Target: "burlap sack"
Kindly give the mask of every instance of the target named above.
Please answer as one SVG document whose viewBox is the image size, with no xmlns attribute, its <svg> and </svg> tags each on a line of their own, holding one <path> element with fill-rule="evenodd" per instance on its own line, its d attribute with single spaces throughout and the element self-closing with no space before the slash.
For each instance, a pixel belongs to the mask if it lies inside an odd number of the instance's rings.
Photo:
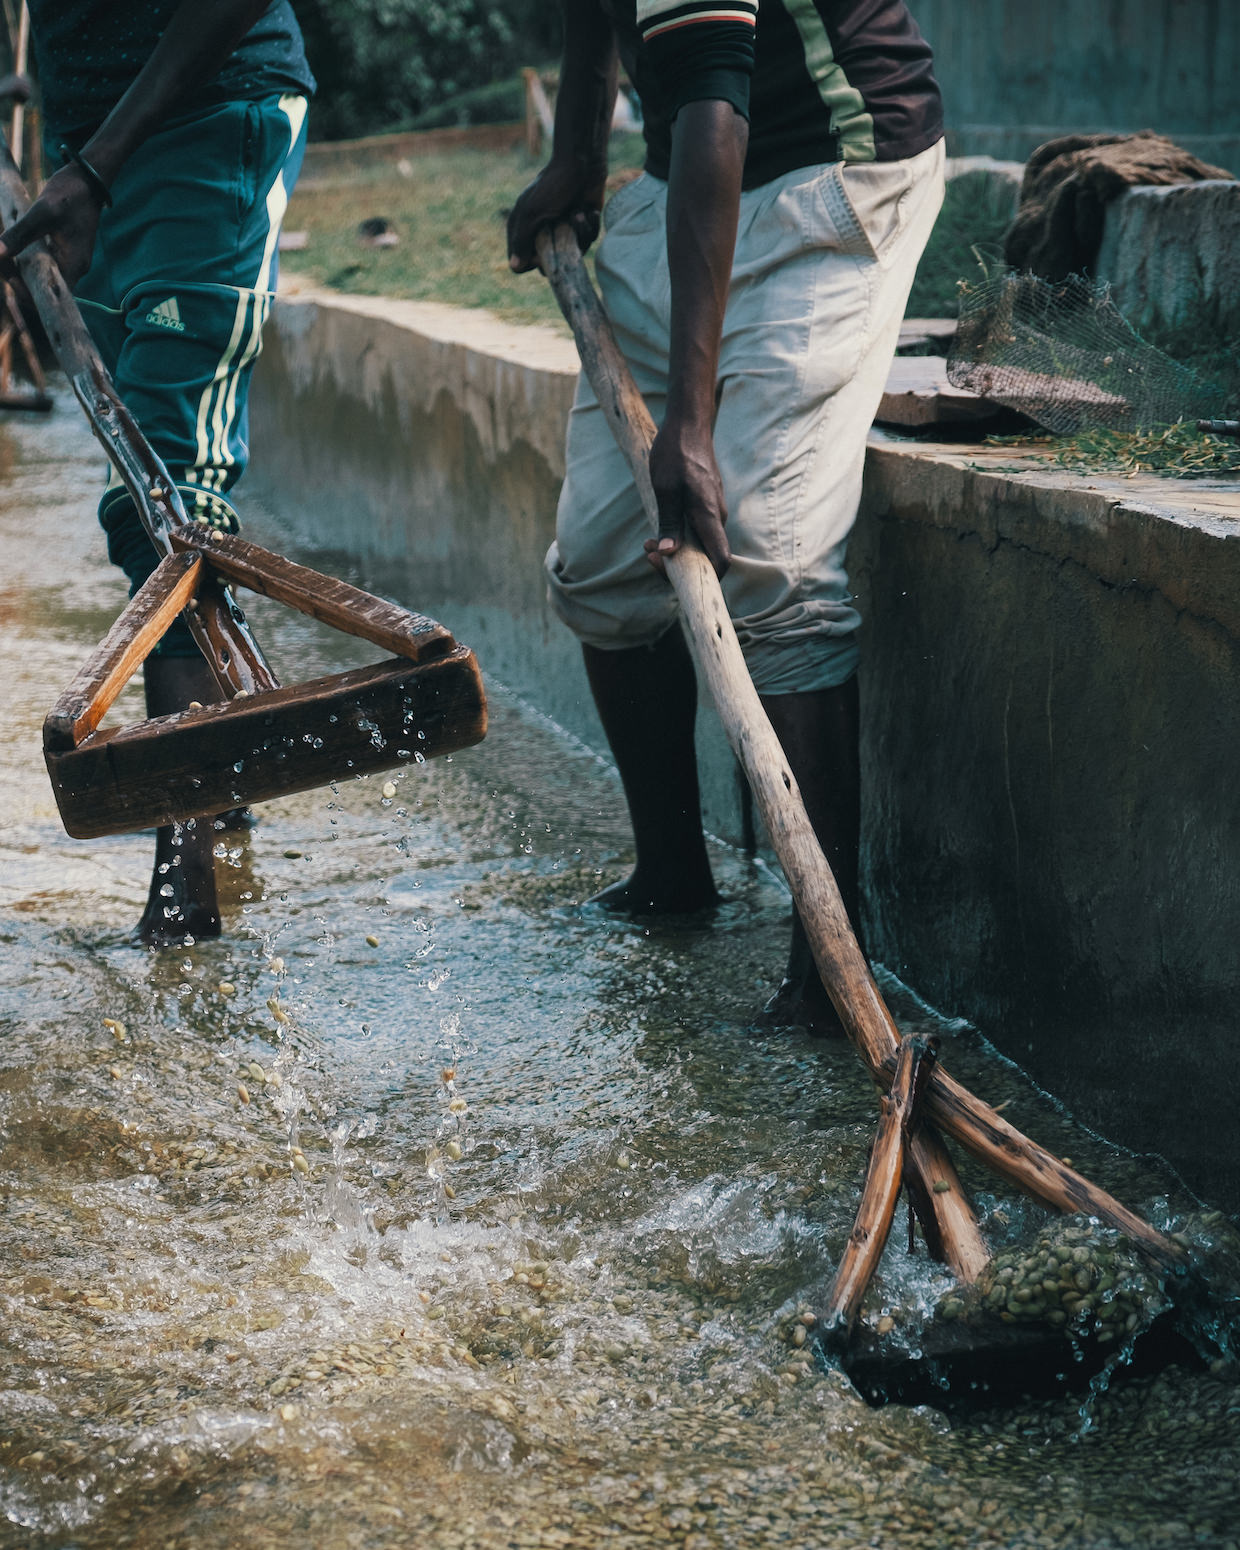
<svg viewBox="0 0 1240 1550">
<path fill-rule="evenodd" d="M 1232 180 L 1232 173 L 1205 163 L 1161 135 L 1149 130 L 1129 135 L 1069 135 L 1047 142 L 1034 152 L 1026 166 L 1017 216 L 1005 239 L 1005 259 L 1013 269 L 1029 270 L 1053 281 L 1074 273 L 1091 274 L 1101 242 L 1106 206 L 1130 187 L 1141 185 L 1166 185 L 1211 179 Z"/>
</svg>

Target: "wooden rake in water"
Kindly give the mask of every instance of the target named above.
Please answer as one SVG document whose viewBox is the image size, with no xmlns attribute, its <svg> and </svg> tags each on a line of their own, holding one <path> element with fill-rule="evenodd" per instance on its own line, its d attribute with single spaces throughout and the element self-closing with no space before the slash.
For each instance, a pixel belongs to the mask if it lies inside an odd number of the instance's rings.
<svg viewBox="0 0 1240 1550">
<path fill-rule="evenodd" d="M 667 558 L 667 573 L 681 605 L 682 621 L 732 747 L 744 770 L 811 943 L 816 965 L 849 1037 L 883 1094 L 880 1124 L 857 1220 L 818 1325 L 820 1340 L 849 1366 L 855 1316 L 887 1239 L 901 1185 L 906 1187 L 930 1251 L 967 1287 L 977 1281 L 991 1258 L 943 1138 L 950 1137 L 1005 1180 L 1062 1212 L 1087 1214 L 1122 1233 L 1160 1270 L 1178 1265 L 1185 1257 L 1177 1245 L 1097 1186 L 1025 1136 L 938 1066 L 935 1051 L 914 1038 L 901 1038 L 852 931 L 833 876 L 807 816 L 795 779 L 751 681 L 712 566 L 700 548 L 688 542 Z M 571 228 L 564 224 L 539 235 L 538 258 L 574 335 L 586 375 L 628 461 L 648 517 L 657 531 L 659 515 L 647 464 L 656 430 L 591 283 Z M 870 1397 L 885 1398 L 881 1369 L 906 1367 L 908 1352 L 864 1353 Z M 936 1393 L 952 1385 L 951 1352 L 932 1376 Z M 972 1351 L 965 1350 L 966 1382 L 973 1382 Z"/>
<path fill-rule="evenodd" d="M 141 520 L 162 560 L 48 715 L 43 731 L 46 763 L 64 826 L 72 836 L 84 838 L 166 824 L 447 753 L 479 742 L 486 731 L 486 704 L 477 661 L 442 625 L 243 541 L 190 522 L 171 478 L 121 401 L 46 244 L 39 242 L 18 256 L 19 269 L 54 349 L 93 430 L 134 502 Z M 375 665 L 281 688 L 230 591 L 232 584 L 262 593 L 393 654 Z M 223 700 L 117 730 L 100 730 L 100 722 L 125 685 L 180 613 L 216 679 Z M 0 220 L 6 228 L 25 212 L 29 200 L 6 146 L 0 150 Z"/>
</svg>

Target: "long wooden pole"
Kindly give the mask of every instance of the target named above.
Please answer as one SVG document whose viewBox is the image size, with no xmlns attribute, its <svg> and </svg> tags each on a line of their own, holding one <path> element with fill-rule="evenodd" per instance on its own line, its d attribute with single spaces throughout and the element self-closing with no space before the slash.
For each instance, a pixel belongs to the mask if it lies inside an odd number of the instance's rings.
<svg viewBox="0 0 1240 1550">
<path fill-rule="evenodd" d="M 873 1071 L 883 1073 L 883 1061 L 898 1049 L 899 1036 L 856 943 L 832 873 L 811 826 L 794 777 L 751 680 L 713 568 L 699 548 L 685 544 L 669 560 L 666 571 L 678 597 L 689 639 L 731 744 L 746 775 L 810 937 L 823 978 L 847 1030 Z M 631 468 L 646 513 L 657 530 L 658 515 L 647 463 L 656 428 L 621 353 L 586 271 L 572 229 L 563 225 L 539 235 L 539 261 L 573 330 L 584 368 Z M 925 1186 L 914 1194 L 932 1213 L 922 1223 L 928 1239 L 962 1281 L 976 1281 L 990 1257 L 950 1155 L 930 1127 L 923 1127 L 908 1162 Z M 842 1000 L 832 983 L 844 980 L 850 988 Z"/>
<path fill-rule="evenodd" d="M 877 1081 L 885 1090 L 891 1086 L 901 1039 L 857 942 L 828 864 L 810 824 L 794 778 L 751 681 L 713 569 L 700 549 L 688 542 L 668 558 L 667 572 L 679 600 L 687 633 L 730 742 L 743 767 L 806 930 L 822 980 L 848 1034 Z M 927 1118 L 1002 1176 L 1062 1211 L 1090 1213 L 1126 1234 L 1149 1256 L 1163 1265 L 1179 1262 L 1182 1252 L 1163 1234 L 1013 1127 L 937 1066 L 923 1101 Z M 616 342 L 585 267 L 572 228 L 563 224 L 539 236 L 538 257 L 576 338 L 584 369 L 631 468 L 646 513 L 657 530 L 658 512 L 647 463 L 656 428 Z M 967 1266 L 985 1263 L 986 1250 L 953 1167 L 927 1125 L 907 1151 L 920 1188 L 931 1194 L 940 1228 L 964 1234 L 965 1241 L 948 1251 L 948 1263 L 968 1280 Z"/>
</svg>

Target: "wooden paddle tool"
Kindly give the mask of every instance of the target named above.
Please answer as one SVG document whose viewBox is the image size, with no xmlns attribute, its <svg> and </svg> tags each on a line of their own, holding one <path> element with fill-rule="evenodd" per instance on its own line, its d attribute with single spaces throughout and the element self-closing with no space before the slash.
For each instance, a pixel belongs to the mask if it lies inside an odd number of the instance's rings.
<svg viewBox="0 0 1240 1550">
<path fill-rule="evenodd" d="M 80 838 L 163 825 L 452 752 L 480 741 L 486 731 L 486 703 L 476 658 L 441 625 L 243 541 L 190 522 L 171 478 L 121 401 L 44 241 L 18 255 L 18 267 L 59 361 L 95 433 L 132 498 L 151 541 L 164 558 L 60 698 L 44 724 L 45 759 L 66 832 Z M 290 687 L 280 687 L 229 590 L 229 583 L 255 590 L 395 654 L 384 662 Z M 118 730 L 98 730 L 108 708 L 175 619 L 182 613 L 219 686 L 224 702 L 199 706 Z M 25 212 L 29 200 L 6 146 L 0 156 L 0 219 L 6 229 Z"/>
<path fill-rule="evenodd" d="M 733 750 L 744 770 L 812 946 L 815 962 L 842 1024 L 885 1097 L 879 1136 L 856 1226 L 818 1326 L 825 1345 L 838 1350 L 848 1371 L 852 1321 L 887 1238 L 901 1181 L 907 1189 L 931 1253 L 946 1263 L 966 1289 L 980 1280 L 991 1258 L 942 1137 L 945 1133 L 1009 1182 L 1063 1212 L 1087 1214 L 1125 1237 L 1160 1271 L 1178 1266 L 1185 1256 L 1178 1245 L 1019 1131 L 945 1072 L 931 1050 L 901 1038 L 854 936 L 830 868 L 809 822 L 795 779 L 753 686 L 713 568 L 691 540 L 666 559 L 667 574 L 680 602 L 682 621 Z M 657 531 L 658 513 L 647 461 L 656 428 L 616 342 L 569 225 L 539 235 L 538 258 L 575 336 L 583 367 L 631 469 L 647 515 Z M 875 1401 L 912 1393 L 910 1366 L 921 1362 L 937 1403 L 952 1385 L 950 1350 L 940 1367 L 924 1364 L 922 1348 L 861 1352 L 869 1375 L 861 1387 Z M 1056 1341 L 1057 1362 L 1080 1365 L 1063 1336 Z M 883 1367 L 906 1384 L 884 1383 Z M 965 1344 L 968 1356 L 976 1355 L 978 1338 Z M 1007 1324 L 1001 1326 L 1005 1344 L 1014 1344 Z"/>
</svg>

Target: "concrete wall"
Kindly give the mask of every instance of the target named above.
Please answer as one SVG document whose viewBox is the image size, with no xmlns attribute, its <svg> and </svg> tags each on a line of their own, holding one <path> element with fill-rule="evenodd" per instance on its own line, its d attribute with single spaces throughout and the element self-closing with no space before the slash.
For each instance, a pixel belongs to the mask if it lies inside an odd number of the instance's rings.
<svg viewBox="0 0 1240 1550">
<path fill-rule="evenodd" d="M 867 618 L 864 676 L 867 858 L 873 951 L 940 1009 L 966 1016 L 1108 1136 L 1170 1157 L 1201 1192 L 1240 1206 L 1240 1167 L 1233 1118 L 1240 1095 L 1239 1065 L 1229 1058 L 1240 990 L 1240 789 L 1233 772 L 1240 735 L 1240 496 L 1225 489 L 1004 472 L 1013 455 L 874 440 L 852 566 Z M 443 307 L 305 294 L 277 305 L 254 391 L 255 483 L 267 487 L 309 548 L 347 550 L 376 586 L 438 616 L 478 650 L 485 667 L 596 747 L 602 745 L 573 644 L 546 607 L 539 563 L 550 538 L 575 361 L 570 344 L 546 330 L 509 328 Z M 710 826 L 735 841 L 744 834 L 735 767 L 711 718 L 702 731 Z"/>
<path fill-rule="evenodd" d="M 1232 0 L 1040 0 L 909 0 L 910 8 L 936 51 L 939 78 L 944 90 L 950 147 L 954 154 L 983 153 L 1022 160 L 1041 142 L 1069 131 L 1132 131 L 1152 126 L 1214 164 L 1240 172 L 1240 124 L 1235 83 L 1240 75 L 1240 7 Z"/>
<path fill-rule="evenodd" d="M 1095 273 L 1110 284 L 1116 304 L 1138 328 L 1157 320 L 1174 323 L 1193 316 L 1203 304 L 1231 326 L 1240 315 L 1240 182 L 1211 181 L 1168 187 L 1143 187 L 1130 190 L 1109 206 Z"/>
<path fill-rule="evenodd" d="M 1232 777 L 1240 733 L 1240 490 L 1179 492 L 1174 506 L 1160 480 L 1134 490 L 1113 479 L 1068 483 L 1062 475 L 1016 476 L 998 471 L 1003 455 L 874 446 L 864 511 L 850 559 L 867 620 L 864 660 L 867 885 L 873 951 L 937 1006 L 965 1015 L 1104 1135 L 1173 1159 L 1195 1187 L 1234 1208 L 1240 1203 L 1240 1142 L 1231 1116 L 1240 1086 L 1231 1051 L 1240 998 L 1240 790 Z"/>
</svg>

